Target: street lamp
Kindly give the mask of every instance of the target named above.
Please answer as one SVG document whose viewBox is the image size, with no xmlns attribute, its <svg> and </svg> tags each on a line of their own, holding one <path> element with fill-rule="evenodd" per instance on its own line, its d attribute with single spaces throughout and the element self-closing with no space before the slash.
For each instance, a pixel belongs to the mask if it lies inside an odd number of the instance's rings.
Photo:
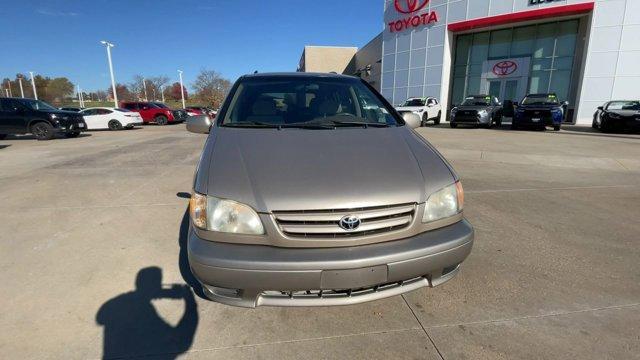
<svg viewBox="0 0 640 360">
<path fill-rule="evenodd" d="M 13 97 L 11 86 L 11 81 L 9 80 L 7 80 L 8 83 L 9 97 Z"/>
<path fill-rule="evenodd" d="M 186 107 L 184 95 L 183 79 L 182 77 L 183 71 L 179 70 L 178 71 L 180 80 L 181 94 L 183 109 L 187 108 Z"/>
<path fill-rule="evenodd" d="M 24 98 L 24 92 L 22 82 L 22 76 L 18 76 L 19 86 L 21 94 L 21 97 Z"/>
<path fill-rule="evenodd" d="M 165 102 L 165 98 L 163 85 L 161 85 L 160 88 L 162 100 L 163 104 Z"/>
<path fill-rule="evenodd" d="M 148 102 L 147 90 L 145 78 L 143 76 L 142 80 L 144 92 L 145 102 Z"/>
<path fill-rule="evenodd" d="M 112 62 L 111 55 L 111 48 L 115 46 L 115 45 L 106 41 L 102 40 L 101 43 L 106 46 L 110 73 L 112 87 L 114 102 L 114 107 L 117 108 L 118 106 L 118 100 L 117 96 L 115 80 L 114 75 Z"/>
<path fill-rule="evenodd" d="M 31 80 L 33 91 L 34 96 L 35 100 L 38 100 L 37 91 L 36 92 L 36 87 L 34 79 L 34 76 L 32 71 L 29 71 L 29 72 L 31 79 Z"/>
</svg>

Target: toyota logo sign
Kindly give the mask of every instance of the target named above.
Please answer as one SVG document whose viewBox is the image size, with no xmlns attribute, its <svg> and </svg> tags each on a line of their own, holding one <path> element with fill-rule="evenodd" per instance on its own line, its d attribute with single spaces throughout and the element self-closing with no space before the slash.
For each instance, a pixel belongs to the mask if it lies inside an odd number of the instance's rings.
<svg viewBox="0 0 640 360">
<path fill-rule="evenodd" d="M 495 64 L 492 71 L 495 75 L 500 76 L 506 76 L 512 74 L 518 69 L 518 64 L 513 61 L 507 60 L 505 61 L 499 62 Z"/>
<path fill-rule="evenodd" d="M 397 11 L 401 13 L 409 14 L 420 10 L 426 6 L 429 2 L 429 0 L 395 0 L 394 4 Z"/>
<path fill-rule="evenodd" d="M 340 219 L 339 224 L 340 227 L 345 230 L 350 231 L 352 231 L 357 230 L 361 223 L 361 220 L 357 217 L 352 215 L 348 215 Z"/>
</svg>

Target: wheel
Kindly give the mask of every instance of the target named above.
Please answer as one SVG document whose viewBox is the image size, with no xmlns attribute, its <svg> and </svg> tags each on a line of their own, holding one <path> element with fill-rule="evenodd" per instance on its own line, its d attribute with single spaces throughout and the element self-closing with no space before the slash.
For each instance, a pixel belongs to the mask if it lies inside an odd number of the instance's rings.
<svg viewBox="0 0 640 360">
<path fill-rule="evenodd" d="M 603 119 L 602 121 L 601 119 L 600 127 L 599 127 L 601 131 L 607 133 L 605 132 L 610 132 L 612 129 L 612 127 L 609 122 Z"/>
<path fill-rule="evenodd" d="M 561 125 L 554 125 L 553 127 L 554 131 L 560 131 L 561 127 Z"/>
<path fill-rule="evenodd" d="M 429 119 L 428 118 L 428 114 L 425 112 L 422 117 L 421 126 L 421 127 L 425 127 L 426 126 Z"/>
<path fill-rule="evenodd" d="M 53 128 L 49 123 L 43 122 L 39 122 L 31 126 L 31 132 L 36 138 L 36 139 L 41 141 L 48 140 L 52 139 L 54 135 Z"/>
<path fill-rule="evenodd" d="M 81 132 L 77 131 L 75 132 L 66 133 L 65 136 L 68 138 L 75 138 L 79 136 Z"/>
<path fill-rule="evenodd" d="M 517 126 L 515 122 L 515 121 L 512 120 L 511 127 L 510 125 L 511 130 L 517 130 L 518 127 Z"/>
<path fill-rule="evenodd" d="M 7 136 L 7 134 L 0 134 L 0 140 L 2 140 L 6 138 Z"/>
<path fill-rule="evenodd" d="M 497 119 L 496 122 L 496 126 L 498 126 L 498 127 L 502 126 L 503 116 L 504 115 L 500 114 Z"/>
<path fill-rule="evenodd" d="M 454 123 L 450 123 L 450 127 L 452 128 L 456 128 L 458 125 L 459 124 Z"/>
<path fill-rule="evenodd" d="M 594 129 L 598 129 L 598 125 L 596 119 L 597 119 L 597 115 L 594 115 L 594 117 L 592 123 L 592 128 Z"/>
<path fill-rule="evenodd" d="M 114 119 L 115 120 L 110 120 L 108 123 L 108 128 L 113 131 L 120 130 L 122 129 L 122 125 L 119 121 Z"/>
<path fill-rule="evenodd" d="M 157 125 L 163 126 L 168 124 L 168 119 L 167 117 L 163 115 L 160 115 L 155 118 L 155 123 L 156 121 Z"/>
<path fill-rule="evenodd" d="M 437 116 L 434 120 L 434 124 L 437 125 L 439 125 L 441 121 L 441 112 L 439 111 Z"/>
</svg>

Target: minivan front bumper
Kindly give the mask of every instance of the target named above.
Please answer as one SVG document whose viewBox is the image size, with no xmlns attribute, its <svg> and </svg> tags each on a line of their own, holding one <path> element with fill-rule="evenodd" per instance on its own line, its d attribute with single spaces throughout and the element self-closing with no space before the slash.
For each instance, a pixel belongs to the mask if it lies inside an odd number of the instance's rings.
<svg viewBox="0 0 640 360">
<path fill-rule="evenodd" d="M 253 307 L 264 305 L 277 306 L 317 306 L 354 304 L 396 295 L 427 286 L 436 286 L 450 279 L 457 273 L 459 266 L 470 253 L 473 243 L 474 232 L 472 227 L 465 219 L 452 225 L 419 234 L 410 238 L 369 245 L 335 248 L 283 248 L 270 246 L 223 243 L 201 239 L 190 228 L 188 242 L 188 254 L 191 270 L 203 286 L 205 294 L 214 301 L 236 306 Z"/>
</svg>

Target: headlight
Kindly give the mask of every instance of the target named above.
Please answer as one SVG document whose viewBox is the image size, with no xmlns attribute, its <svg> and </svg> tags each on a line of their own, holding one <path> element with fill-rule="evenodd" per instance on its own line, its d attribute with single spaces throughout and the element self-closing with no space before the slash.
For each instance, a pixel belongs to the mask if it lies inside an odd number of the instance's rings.
<svg viewBox="0 0 640 360">
<path fill-rule="evenodd" d="M 55 114 L 51 114 L 49 115 L 52 120 L 60 119 L 61 117 L 59 115 Z"/>
<path fill-rule="evenodd" d="M 458 181 L 430 195 L 430 196 L 426 202 L 422 221 L 425 223 L 442 219 L 453 216 L 459 213 L 463 210 L 464 194 L 461 183 Z"/>
<path fill-rule="evenodd" d="M 484 117 L 488 115 L 488 112 L 486 110 L 482 110 L 478 112 L 478 114 L 480 117 Z"/>
<path fill-rule="evenodd" d="M 191 218 L 195 226 L 204 230 L 229 233 L 259 235 L 264 233 L 264 229 L 261 221 L 258 215 L 251 207 L 234 201 L 221 199 L 214 197 L 194 193 L 191 198 L 190 203 L 190 212 Z"/>
</svg>

